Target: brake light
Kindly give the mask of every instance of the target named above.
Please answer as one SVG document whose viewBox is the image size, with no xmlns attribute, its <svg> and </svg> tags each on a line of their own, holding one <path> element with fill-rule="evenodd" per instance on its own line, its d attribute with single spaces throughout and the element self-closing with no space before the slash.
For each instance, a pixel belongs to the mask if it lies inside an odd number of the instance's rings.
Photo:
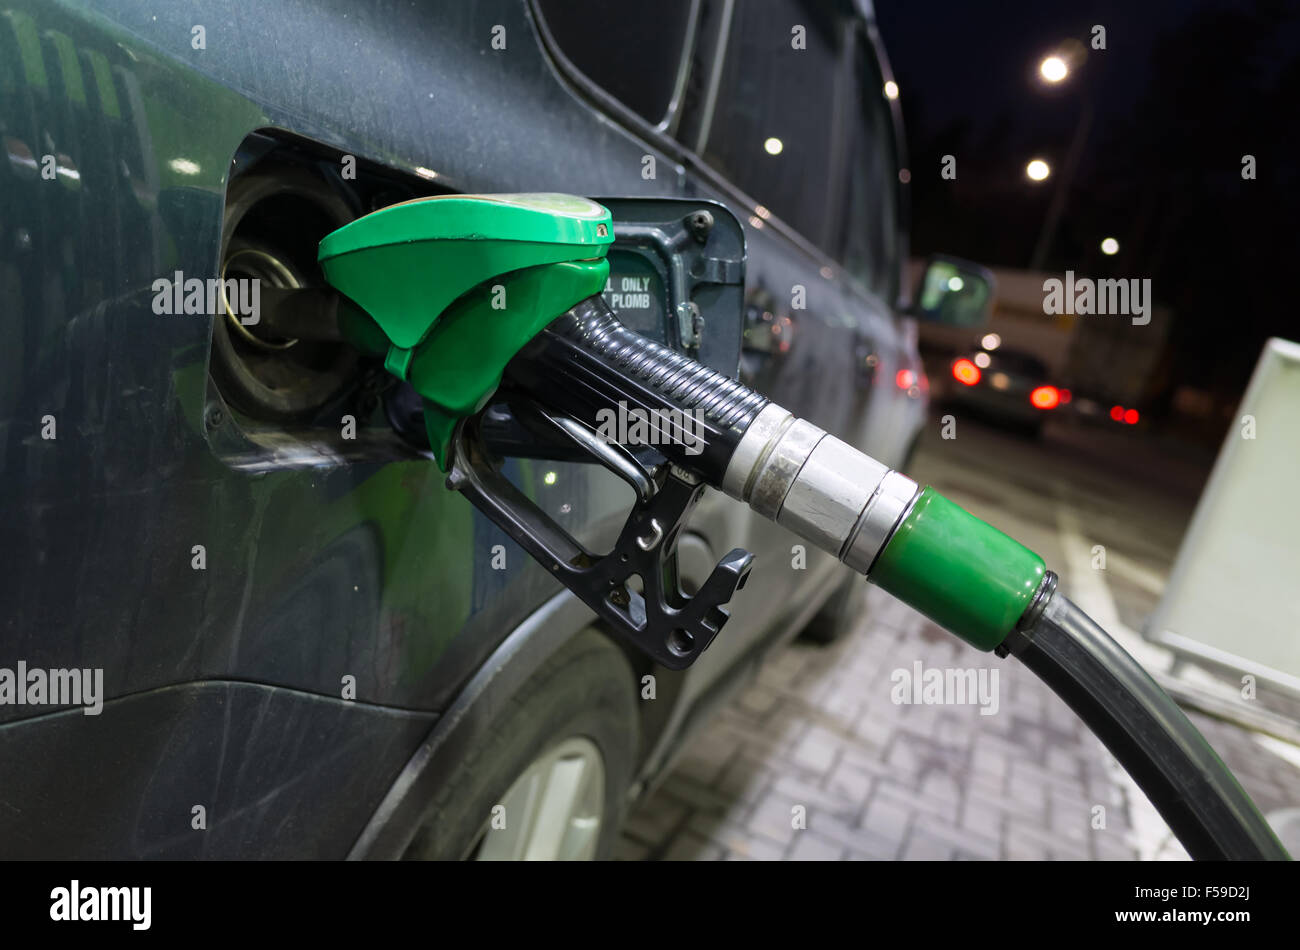
<svg viewBox="0 0 1300 950">
<path fill-rule="evenodd" d="M 1136 424 L 1139 420 L 1139 412 L 1135 409 L 1128 409 L 1124 414 L 1124 422 L 1131 425 Z"/>
<path fill-rule="evenodd" d="M 958 360 L 953 364 L 952 373 L 955 379 L 965 385 L 972 386 L 980 381 L 981 373 L 978 367 L 968 359 L 964 358 Z"/>
<path fill-rule="evenodd" d="M 1047 385 L 1035 388 L 1030 394 L 1030 401 L 1032 405 L 1041 410 L 1050 410 L 1056 408 L 1061 402 L 1060 392 L 1053 386 Z"/>
<path fill-rule="evenodd" d="M 1122 422 L 1124 418 L 1124 407 L 1115 404 L 1110 411 L 1110 417 L 1117 422 Z"/>
<path fill-rule="evenodd" d="M 1072 398 L 1072 392 L 1068 389 L 1060 389 L 1060 404 L 1067 404 L 1071 402 Z"/>
</svg>

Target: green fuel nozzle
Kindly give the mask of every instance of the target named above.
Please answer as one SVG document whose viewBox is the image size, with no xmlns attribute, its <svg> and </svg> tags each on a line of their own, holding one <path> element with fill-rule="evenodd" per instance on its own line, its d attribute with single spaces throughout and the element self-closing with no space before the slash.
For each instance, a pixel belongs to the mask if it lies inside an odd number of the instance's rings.
<svg viewBox="0 0 1300 950">
<path fill-rule="evenodd" d="M 610 212 L 588 199 L 556 193 L 480 196 L 442 196 L 409 201 L 373 212 L 325 236 L 317 255 L 328 282 L 367 313 L 386 338 L 385 367 L 395 376 L 409 381 L 425 401 L 426 426 L 437 463 L 446 471 L 455 423 L 479 411 L 499 386 L 504 365 L 555 316 L 603 289 L 609 271 L 605 255 L 613 237 Z"/>
<path fill-rule="evenodd" d="M 561 194 L 422 198 L 373 212 L 323 239 L 318 256 L 328 281 L 347 298 L 335 311 L 341 337 L 361 342 L 424 398 L 426 424 L 436 459 L 456 488 L 596 613 L 614 633 L 671 670 L 689 666 L 728 619 L 724 606 L 746 580 L 753 555 L 733 549 L 692 596 L 682 590 L 677 573 L 675 544 L 705 486 L 715 487 L 843 562 L 978 649 L 1017 656 L 1065 699 L 1132 773 L 1194 857 L 1287 857 L 1249 798 L 1179 709 L 1121 648 L 1055 589 L 1056 579 L 1038 555 L 946 499 L 735 381 L 623 326 L 599 297 L 609 272 L 605 254 L 614 238 L 610 213 L 596 202 Z M 602 555 L 582 547 L 506 480 L 481 430 L 481 411 L 499 390 L 512 396 L 510 405 L 629 482 L 638 498 L 613 549 Z M 606 435 L 608 415 L 629 412 L 670 422 L 650 461 Z"/>
</svg>

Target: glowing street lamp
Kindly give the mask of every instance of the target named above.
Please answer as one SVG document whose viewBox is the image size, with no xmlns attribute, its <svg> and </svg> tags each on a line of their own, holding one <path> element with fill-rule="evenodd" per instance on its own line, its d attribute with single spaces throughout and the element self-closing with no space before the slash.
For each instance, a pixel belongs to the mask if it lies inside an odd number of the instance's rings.
<svg viewBox="0 0 1300 950">
<path fill-rule="evenodd" d="M 1049 55 L 1042 60 L 1039 67 L 1040 76 L 1048 82 L 1055 84 L 1065 79 L 1069 73 L 1069 67 L 1062 57 L 1055 55 Z"/>
<path fill-rule="evenodd" d="M 1030 263 L 1030 270 L 1040 271 L 1044 266 L 1066 204 L 1067 194 L 1074 177 L 1093 118 L 1093 104 L 1087 90 L 1079 90 L 1082 105 L 1074 133 L 1058 174 L 1053 175 L 1056 183 Z M 1079 71 L 1087 56 L 1087 49 L 1076 39 L 1068 39 L 1056 46 L 1055 51 L 1042 57 L 1038 64 L 1038 73 L 1043 86 L 1059 86 Z M 1041 163 L 1041 177 L 1035 176 L 1032 163 L 1028 172 L 1031 179 L 1041 181 L 1053 171 Z"/>
<path fill-rule="evenodd" d="M 1114 237 L 1107 237 L 1101 242 L 1100 249 L 1104 255 L 1111 256 L 1117 253 L 1119 249 L 1119 243 Z"/>
<path fill-rule="evenodd" d="M 1051 172 L 1049 165 L 1044 161 L 1040 159 L 1034 159 L 1029 162 L 1026 167 L 1026 173 L 1029 178 L 1034 181 L 1042 181 L 1048 178 Z"/>
</svg>

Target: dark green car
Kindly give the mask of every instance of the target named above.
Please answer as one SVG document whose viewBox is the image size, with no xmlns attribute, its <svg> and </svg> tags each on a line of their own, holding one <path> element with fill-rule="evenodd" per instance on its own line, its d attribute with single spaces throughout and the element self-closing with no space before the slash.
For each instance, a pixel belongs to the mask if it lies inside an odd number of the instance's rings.
<svg viewBox="0 0 1300 950">
<path fill-rule="evenodd" d="M 674 0 L 651 5 L 509 0 L 464 4 L 207 0 L 202 5 L 0 0 L 0 492 L 0 669 L 24 672 L 18 691 L 0 689 L 0 855 L 8 858 L 579 857 L 606 853 L 623 811 L 665 771 L 681 741 L 778 644 L 810 625 L 832 633 L 850 601 L 834 559 L 794 548 L 782 530 L 717 497 L 700 506 L 681 545 L 683 575 L 697 584 L 726 549 L 743 545 L 758 558 L 726 631 L 690 671 L 672 674 L 613 644 L 579 602 L 451 490 L 414 433 L 411 393 L 345 345 L 270 337 L 246 319 L 257 302 L 212 295 L 209 282 L 228 277 L 280 288 L 320 284 L 315 247 L 324 235 L 366 212 L 411 198 L 446 193 L 541 192 L 720 201 L 745 227 L 745 322 L 738 371 L 747 383 L 888 464 L 900 466 L 922 423 L 926 399 L 912 321 L 897 312 L 905 247 L 898 116 L 867 4 Z M 586 544 L 609 542 L 623 521 L 628 490 L 595 465 L 531 460 L 510 463 L 510 478 Z M 645 305 L 636 283 L 609 288 L 616 311 Z M 483 843 L 498 806 L 528 819 Z"/>
</svg>

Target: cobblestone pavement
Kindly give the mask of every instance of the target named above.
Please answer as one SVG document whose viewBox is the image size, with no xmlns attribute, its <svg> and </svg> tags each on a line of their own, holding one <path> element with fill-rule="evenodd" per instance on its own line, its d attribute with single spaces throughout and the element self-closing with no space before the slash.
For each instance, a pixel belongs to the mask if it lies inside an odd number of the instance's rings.
<svg viewBox="0 0 1300 950">
<path fill-rule="evenodd" d="M 626 859 L 1086 859 L 1187 858 L 1159 815 L 1099 742 L 1054 694 L 1018 663 L 975 651 L 864 581 L 863 620 L 855 632 L 827 648 L 796 641 L 767 659 L 756 680 L 689 743 L 668 778 L 631 814 L 615 856 Z M 1182 498 L 1154 497 L 1105 472 L 1088 471 L 1082 484 L 1075 465 L 1033 474 L 1037 491 L 1024 492 L 1026 454 L 1040 451 L 989 432 L 971 432 L 963 449 L 927 442 L 916 466 L 918 476 L 1035 548 L 1054 566 L 1070 560 L 1069 545 L 1102 538 L 1131 569 L 1108 572 L 1102 593 L 1114 602 L 1081 604 L 1091 612 L 1114 612 L 1117 625 L 1135 627 L 1152 607 L 1170 562 L 1195 496 L 1195 479 Z M 1193 712 L 1189 713 L 1265 812 L 1300 805 L 1300 750 Z M 963 704 L 925 704 L 905 681 L 926 670 L 973 670 L 987 688 Z"/>
</svg>

